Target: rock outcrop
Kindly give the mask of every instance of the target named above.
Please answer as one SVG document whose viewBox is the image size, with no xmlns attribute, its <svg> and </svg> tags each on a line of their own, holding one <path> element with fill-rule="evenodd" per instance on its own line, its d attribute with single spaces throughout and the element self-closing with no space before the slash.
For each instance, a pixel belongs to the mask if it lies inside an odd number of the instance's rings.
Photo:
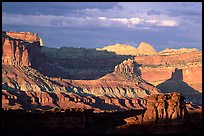
<svg viewBox="0 0 204 136">
<path fill-rule="evenodd" d="M 150 44 L 143 42 L 142 41 L 139 45 L 139 47 L 137 48 L 130 45 L 120 44 L 111 45 L 101 48 L 97 48 L 97 50 L 104 50 L 110 52 L 114 52 L 118 55 L 131 55 L 135 56 L 140 55 L 148 55 L 157 54 L 157 52 Z"/>
<path fill-rule="evenodd" d="M 154 94 L 147 97 L 147 109 L 144 115 L 143 121 L 145 122 L 163 120 L 170 120 L 181 119 L 185 119 L 187 115 L 187 110 L 184 101 L 184 97 L 180 94 L 176 92 L 169 94 Z"/>
<path fill-rule="evenodd" d="M 137 48 L 140 52 L 142 54 L 149 55 L 153 54 L 157 54 L 157 52 L 153 47 L 153 46 L 145 42 L 141 42 L 139 45 L 139 47 Z"/>
<path fill-rule="evenodd" d="M 123 120 L 126 121 L 127 125 L 136 124 L 145 124 L 154 123 L 152 124 L 164 123 L 164 125 L 168 125 L 179 121 L 179 123 L 183 123 L 187 120 L 188 112 L 186 105 L 184 101 L 184 97 L 180 94 L 176 92 L 172 92 L 174 93 L 166 94 L 161 93 L 159 94 L 153 94 L 145 98 L 146 100 L 146 110 L 144 114 L 139 115 L 132 117 L 130 117 Z"/>
<path fill-rule="evenodd" d="M 4 31 L 2 32 L 5 37 L 5 35 L 8 36 L 13 39 L 24 41 L 31 43 L 35 42 L 39 42 L 40 40 L 39 36 L 38 38 L 38 33 L 35 33 L 33 34 L 29 32 L 7 32 L 9 31 L 6 32 Z"/>
<path fill-rule="evenodd" d="M 32 34 L 28 32 L 19 32 L 21 33 L 13 32 L 2 32 L 2 64 L 20 66 L 31 66 L 32 57 L 35 57 L 31 55 L 34 51 L 41 46 L 42 46 L 40 38 L 39 38 L 37 33 Z M 31 51 L 32 53 L 30 53 Z"/>
</svg>

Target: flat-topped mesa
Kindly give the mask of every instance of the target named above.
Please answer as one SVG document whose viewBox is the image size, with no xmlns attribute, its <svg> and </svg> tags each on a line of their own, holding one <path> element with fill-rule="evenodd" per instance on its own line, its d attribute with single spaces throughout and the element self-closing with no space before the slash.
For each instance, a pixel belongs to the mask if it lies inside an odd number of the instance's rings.
<svg viewBox="0 0 204 136">
<path fill-rule="evenodd" d="M 200 51 L 196 48 L 186 48 L 174 49 L 166 48 L 158 53 L 161 55 L 165 55 L 174 54 L 178 54 L 192 52 L 196 52 Z"/>
<path fill-rule="evenodd" d="M 29 32 L 5 32 L 5 36 L 6 35 L 14 39 L 18 39 L 24 41 L 30 42 L 30 43 L 39 41 L 38 33 L 35 33 L 33 34 Z"/>
<path fill-rule="evenodd" d="M 38 37 L 38 33 L 35 33 L 33 34 L 29 32 L 7 32 L 3 31 L 2 34 L 2 64 L 10 65 L 23 66 L 31 66 L 31 56 L 34 56 L 31 54 L 36 54 L 33 52 L 38 52 L 40 47 L 43 46 L 42 41 L 43 40 Z"/>
</svg>

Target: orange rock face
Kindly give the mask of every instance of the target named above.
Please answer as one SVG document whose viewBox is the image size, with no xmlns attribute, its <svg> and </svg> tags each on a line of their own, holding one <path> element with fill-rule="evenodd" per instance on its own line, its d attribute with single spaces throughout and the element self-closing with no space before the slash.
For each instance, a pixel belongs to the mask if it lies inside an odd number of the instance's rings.
<svg viewBox="0 0 204 136">
<path fill-rule="evenodd" d="M 17 39 L 29 42 L 38 42 L 39 40 L 38 33 L 35 33 L 33 34 L 29 32 L 4 32 L 4 34 L 14 39 Z"/>
<path fill-rule="evenodd" d="M 196 103 L 201 104 L 202 102 L 201 96 L 202 90 L 202 52 L 194 50 L 188 50 L 185 52 L 177 51 L 176 49 L 176 52 L 170 53 L 171 52 L 166 53 L 162 53 L 152 56 L 138 56 L 134 58 L 134 61 L 140 65 L 138 69 L 139 69 L 141 74 L 141 78 L 149 82 L 158 87 L 161 91 L 162 92 L 167 92 L 178 91 L 184 95 L 187 99 Z M 195 99 L 192 98 L 192 95 L 194 95 Z"/>
<path fill-rule="evenodd" d="M 39 40 L 37 33 L 33 34 L 25 32 L 20 33 L 12 32 L 3 32 L 2 41 L 2 64 L 12 65 L 21 66 L 31 66 L 31 62 L 29 54 L 29 51 L 33 48 L 38 48 L 34 46 L 38 46 L 39 48 Z M 35 47 L 32 47 L 33 46 Z"/>
<path fill-rule="evenodd" d="M 190 52 L 174 55 L 163 55 L 145 56 L 141 56 L 135 57 L 135 62 L 138 62 L 136 63 L 141 64 L 141 69 L 140 67 L 141 73 L 141 77 L 145 80 L 151 83 L 156 84 L 157 81 L 161 81 L 161 82 L 171 78 L 173 70 L 174 72 L 175 70 L 175 68 L 182 69 L 182 80 L 189 83 L 191 82 L 195 82 L 200 83 L 202 82 L 202 52 L 197 52 L 199 51 L 195 52 Z"/>
</svg>

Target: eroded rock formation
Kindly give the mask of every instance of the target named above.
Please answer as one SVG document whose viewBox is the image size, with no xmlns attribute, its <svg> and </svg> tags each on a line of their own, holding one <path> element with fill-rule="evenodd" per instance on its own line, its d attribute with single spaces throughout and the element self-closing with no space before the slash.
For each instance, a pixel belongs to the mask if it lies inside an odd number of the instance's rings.
<svg viewBox="0 0 204 136">
<path fill-rule="evenodd" d="M 31 66 L 31 61 L 33 56 L 32 55 L 35 51 L 37 49 L 41 46 L 42 46 L 42 40 L 39 38 L 37 33 L 32 34 L 28 32 L 19 32 L 21 33 L 13 32 L 4 32 L 3 30 L 2 35 L 2 64 L 20 66 Z"/>
<path fill-rule="evenodd" d="M 139 115 L 132 117 L 131 117 L 124 119 L 126 121 L 127 125 L 136 124 L 152 123 L 155 124 L 163 122 L 166 125 L 173 122 L 173 121 L 178 120 L 182 123 L 187 119 L 188 113 L 185 102 L 184 101 L 184 97 L 180 94 L 176 92 L 172 92 L 174 93 L 166 94 L 161 93 L 159 94 L 153 94 L 145 98 L 147 102 L 146 103 L 146 110 L 144 114 Z"/>
</svg>

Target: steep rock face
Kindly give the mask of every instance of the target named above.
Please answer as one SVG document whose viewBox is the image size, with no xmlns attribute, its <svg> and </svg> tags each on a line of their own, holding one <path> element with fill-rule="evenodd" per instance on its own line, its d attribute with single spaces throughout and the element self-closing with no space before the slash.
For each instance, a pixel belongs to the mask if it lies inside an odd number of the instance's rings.
<svg viewBox="0 0 204 136">
<path fill-rule="evenodd" d="M 152 56 L 138 56 L 134 58 L 134 61 L 139 64 L 140 75 L 142 79 L 143 79 L 158 87 L 161 91 L 166 93 L 175 91 L 179 90 L 179 92 L 183 94 L 186 98 L 187 100 L 192 101 L 198 104 L 202 104 L 202 94 L 201 96 L 202 90 L 202 52 L 193 50 L 193 51 L 184 52 L 177 54 L 172 54 L 160 55 L 160 54 Z"/>
<path fill-rule="evenodd" d="M 37 33 L 33 34 L 25 32 L 20 33 L 12 32 L 3 32 L 2 35 L 2 64 L 10 65 L 23 66 L 31 66 L 32 56 L 34 59 L 34 55 L 33 57 L 30 52 L 34 52 L 33 49 L 35 50 L 40 47 L 40 40 L 37 35 Z"/>
<path fill-rule="evenodd" d="M 14 65 L 23 66 L 21 65 L 26 66 L 30 66 L 29 56 L 28 55 L 28 51 L 25 46 L 25 45 L 21 43 L 19 41 L 11 40 L 7 39 L 9 38 L 5 38 L 4 41 L 2 49 L 3 50 L 2 53 L 2 64 Z"/>
<path fill-rule="evenodd" d="M 105 50 L 109 52 L 114 52 L 118 55 L 131 55 L 135 56 L 140 55 L 145 55 L 156 54 L 157 52 L 150 44 L 143 42 L 141 42 L 138 48 L 128 45 L 122 44 L 117 44 L 108 46 L 101 48 L 97 48 L 97 50 Z"/>
</svg>

